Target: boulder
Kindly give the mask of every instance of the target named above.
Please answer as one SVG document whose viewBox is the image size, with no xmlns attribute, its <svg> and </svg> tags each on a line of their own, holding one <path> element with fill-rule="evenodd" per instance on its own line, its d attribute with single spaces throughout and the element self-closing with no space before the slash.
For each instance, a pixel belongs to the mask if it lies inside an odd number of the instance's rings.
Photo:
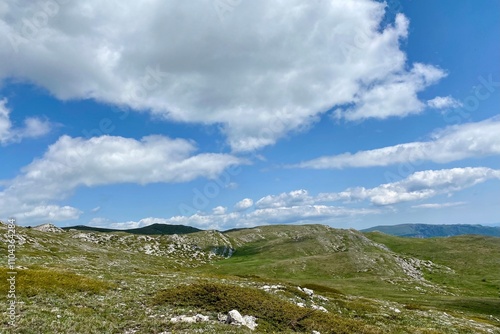
<svg viewBox="0 0 500 334">
<path fill-rule="evenodd" d="M 226 318 L 225 323 L 234 325 L 239 326 L 245 326 L 252 330 L 253 330 L 257 327 L 256 318 L 252 316 L 247 315 L 243 316 L 236 310 L 231 310 L 228 314 Z M 219 315 L 219 320 L 223 319 L 223 317 Z"/>
</svg>

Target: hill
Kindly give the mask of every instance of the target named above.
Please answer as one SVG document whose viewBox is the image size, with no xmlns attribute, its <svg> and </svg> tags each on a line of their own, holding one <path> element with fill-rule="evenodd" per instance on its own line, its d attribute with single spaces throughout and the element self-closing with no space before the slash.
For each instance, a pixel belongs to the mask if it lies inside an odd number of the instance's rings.
<svg viewBox="0 0 500 334">
<path fill-rule="evenodd" d="M 377 226 L 360 231 L 365 232 L 369 232 L 378 231 L 386 234 L 405 237 L 424 238 L 441 237 L 445 237 L 463 235 L 480 235 L 500 237 L 500 227 L 493 227 L 478 225 L 459 224 L 449 225 L 413 224 L 401 224 L 397 225 Z"/>
<path fill-rule="evenodd" d="M 122 230 L 94 227 L 92 227 L 81 225 L 69 227 L 64 227 L 63 230 L 72 230 L 70 229 L 85 231 L 106 232 L 104 233 L 117 232 L 123 232 L 135 234 L 150 235 L 165 235 L 182 234 L 186 234 L 198 232 L 203 230 L 189 226 L 181 225 L 159 224 L 153 224 L 144 227 L 131 229 L 126 229 Z"/>
<path fill-rule="evenodd" d="M 252 332 L 310 333 L 314 330 L 327 333 L 500 333 L 500 239 L 482 236 L 465 236 L 442 239 L 412 239 L 395 237 L 375 232 L 363 234 L 355 230 L 335 229 L 320 225 L 293 226 L 273 225 L 224 232 L 202 231 L 185 234 L 165 234 L 145 235 L 122 232 L 42 229 L 16 227 L 16 291 L 18 302 L 16 331 L 11 331 L 4 321 L 0 326 L 1 333 L 31 333 L 36 326 L 38 332 L 79 333 L 153 333 L 177 332 L 182 333 L 252 333 L 248 327 L 225 324 L 228 312 L 235 308 L 245 315 L 256 317 L 257 328 Z M 0 223 L 0 253 L 8 254 L 6 225 Z M 1 284 L 0 303 L 7 303 L 7 285 Z M 6 281 L 9 270 L 4 263 L 0 273 L 0 280 Z"/>
</svg>

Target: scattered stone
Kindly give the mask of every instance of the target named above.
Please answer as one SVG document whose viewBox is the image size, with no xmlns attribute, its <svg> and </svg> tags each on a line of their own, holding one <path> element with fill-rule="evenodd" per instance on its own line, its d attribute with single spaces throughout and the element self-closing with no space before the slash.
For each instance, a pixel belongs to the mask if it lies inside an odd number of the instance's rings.
<svg viewBox="0 0 500 334">
<path fill-rule="evenodd" d="M 316 298 L 322 301 L 328 301 L 328 298 L 325 297 L 320 295 L 315 295 Z"/>
<path fill-rule="evenodd" d="M 218 320 L 221 322 L 226 323 L 227 321 L 228 316 L 224 314 L 219 313 L 218 316 Z"/>
<path fill-rule="evenodd" d="M 245 322 L 245 326 L 251 329 L 251 330 L 255 330 L 256 326 L 257 328 L 256 317 L 247 315 L 246 314 L 243 318 Z"/>
<path fill-rule="evenodd" d="M 256 318 L 252 316 L 247 315 L 243 316 L 236 310 L 231 310 L 226 317 L 225 323 L 238 326 L 245 326 L 252 330 L 253 330 L 257 327 Z M 223 318 L 219 314 L 219 319 Z"/>
<path fill-rule="evenodd" d="M 322 334 L 318 331 L 316 331 L 314 330 L 310 333 L 313 334 Z"/>
<path fill-rule="evenodd" d="M 204 322 L 209 321 L 209 316 L 205 316 L 201 314 L 196 314 L 195 317 L 197 322 Z"/>
<path fill-rule="evenodd" d="M 314 292 L 313 290 L 305 288 L 302 288 L 302 291 L 308 295 L 311 296 L 313 296 Z"/>
<path fill-rule="evenodd" d="M 320 306 L 313 304 L 311 307 L 312 309 L 321 311 L 327 313 L 328 313 L 328 310 L 322 306 Z"/>
<path fill-rule="evenodd" d="M 301 302 L 299 302 L 298 301 L 297 306 L 304 308 L 305 306 L 305 304 Z"/>
<path fill-rule="evenodd" d="M 183 322 L 190 323 L 205 322 L 209 321 L 209 317 L 201 314 L 196 314 L 195 316 L 191 316 L 181 315 L 170 319 L 170 322 L 174 323 Z"/>
<path fill-rule="evenodd" d="M 228 314 L 227 318 L 226 323 L 230 324 L 239 325 L 244 325 L 245 322 L 241 314 L 236 310 L 231 310 Z"/>
</svg>

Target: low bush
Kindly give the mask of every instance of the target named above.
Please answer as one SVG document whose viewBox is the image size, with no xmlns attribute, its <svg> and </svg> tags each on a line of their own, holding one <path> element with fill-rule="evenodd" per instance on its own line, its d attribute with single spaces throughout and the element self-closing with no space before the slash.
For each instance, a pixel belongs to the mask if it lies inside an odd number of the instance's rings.
<svg viewBox="0 0 500 334">
<path fill-rule="evenodd" d="M 153 304 L 157 305 L 166 303 L 174 306 L 189 307 L 195 307 L 206 311 L 226 313 L 233 309 L 237 309 L 240 313 L 255 316 L 257 320 L 259 332 L 267 332 L 291 330 L 296 331 L 310 331 L 314 330 L 331 333 L 381 333 L 376 328 L 362 324 L 356 320 L 343 318 L 332 314 L 300 307 L 290 302 L 283 300 L 278 297 L 255 288 L 235 286 L 216 283 L 200 282 L 190 285 L 183 285 L 176 288 L 160 291 L 153 297 Z"/>
</svg>

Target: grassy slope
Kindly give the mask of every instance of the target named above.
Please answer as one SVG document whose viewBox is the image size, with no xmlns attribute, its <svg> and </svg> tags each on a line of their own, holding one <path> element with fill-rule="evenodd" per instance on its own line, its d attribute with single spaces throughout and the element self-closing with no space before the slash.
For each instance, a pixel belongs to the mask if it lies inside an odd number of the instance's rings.
<svg viewBox="0 0 500 334">
<path fill-rule="evenodd" d="M 441 237 L 476 234 L 480 235 L 500 237 L 500 227 L 495 227 L 476 225 L 459 224 L 447 225 L 419 224 L 398 224 L 400 225 L 381 226 L 377 226 L 363 230 L 361 232 L 371 232 L 378 231 L 386 234 L 398 236 L 427 238 L 432 237 Z"/>
<path fill-rule="evenodd" d="M 284 318 L 277 324 L 292 331 L 294 327 L 309 333 L 313 328 L 325 328 L 325 332 L 339 331 L 343 328 L 351 328 L 352 332 L 395 333 L 417 332 L 424 333 L 481 333 L 481 323 L 500 325 L 500 321 L 490 318 L 492 304 L 486 303 L 492 290 L 467 290 L 466 306 L 473 305 L 471 311 L 440 303 L 434 303 L 419 292 L 410 290 L 416 284 L 407 278 L 394 260 L 394 254 L 378 247 L 360 233 L 346 230 L 336 230 L 321 226 L 271 226 L 257 229 L 230 231 L 225 236 L 215 232 L 199 232 L 183 236 L 186 246 L 171 254 L 145 254 L 144 245 L 157 243 L 160 250 L 168 248 L 176 239 L 169 236 L 156 236 L 151 238 L 123 233 L 94 233 L 97 241 L 91 242 L 75 237 L 82 232 L 48 233 L 19 228 L 27 243 L 19 246 L 17 252 L 18 264 L 28 269 L 19 269 L 18 294 L 23 304 L 19 309 L 18 328 L 11 333 L 126 333 L 157 333 L 168 331 L 191 333 L 198 329 L 207 333 L 248 333 L 248 330 L 235 328 L 215 322 L 207 324 L 172 324 L 167 320 L 176 315 L 202 312 L 216 319 L 218 312 L 227 312 L 234 300 L 229 291 L 239 291 L 231 286 L 243 287 L 241 294 L 251 296 L 254 289 L 266 284 L 283 284 L 283 292 L 271 294 L 284 300 L 280 302 L 270 295 L 268 302 L 265 298 L 267 293 L 258 293 L 264 300 L 257 304 L 247 297 L 238 301 L 240 307 L 247 307 L 263 318 L 262 322 L 272 324 L 275 318 L 263 319 L 273 313 L 258 309 L 259 305 L 282 309 Z M 174 295 L 186 284 L 202 287 L 217 282 L 222 297 L 221 309 L 195 301 L 181 305 L 169 301 L 157 302 L 170 293 Z M 296 285 L 307 286 L 327 297 L 328 301 L 313 300 L 331 311 L 328 317 L 318 314 L 299 320 L 305 313 L 288 300 L 300 301 L 310 306 L 313 301 L 298 290 Z M 236 250 L 232 258 L 208 263 L 203 254 L 194 259 L 193 254 L 200 249 L 189 246 L 195 244 L 206 250 L 222 246 L 229 241 Z M 0 284 L 0 304 L 6 301 L 6 285 Z M 451 317 L 439 311 L 441 307 L 458 310 Z M 381 241 L 396 249 L 399 240 L 389 239 Z M 495 242 L 484 245 L 485 252 L 496 247 Z M 428 288 L 434 296 L 450 298 Z M 6 245 L 0 242 L 0 253 L 6 253 Z M 0 279 L 5 282 L 5 268 L 1 268 Z M 412 244 L 407 248 L 412 252 L 420 249 Z M 0 327 L 0 333 L 10 333 L 8 328 Z M 185 300 L 190 302 L 190 291 L 186 290 Z M 393 308 L 399 308 L 403 312 L 395 313 Z"/>
<path fill-rule="evenodd" d="M 432 301 L 421 300 L 421 304 L 433 304 L 452 309 L 469 310 L 500 316 L 500 238 L 472 235 L 445 238 L 411 239 L 392 236 L 377 232 L 365 233 L 370 239 L 388 246 L 393 251 L 422 259 L 429 260 L 449 267 L 455 270 L 455 274 L 442 272 L 427 272 L 425 278 L 434 283 L 452 288 L 458 296 L 454 297 L 441 297 Z"/>
</svg>

